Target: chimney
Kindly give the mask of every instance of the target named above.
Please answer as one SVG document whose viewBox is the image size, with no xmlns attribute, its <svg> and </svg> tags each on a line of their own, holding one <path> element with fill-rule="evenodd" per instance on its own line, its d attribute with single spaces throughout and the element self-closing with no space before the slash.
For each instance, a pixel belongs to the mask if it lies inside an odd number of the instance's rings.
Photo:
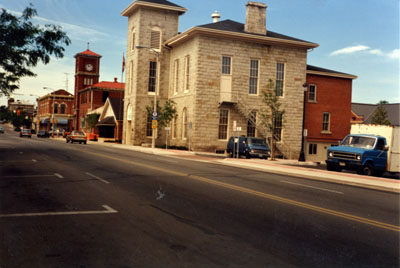
<svg viewBox="0 0 400 268">
<path fill-rule="evenodd" d="M 213 20 L 213 24 L 214 23 L 218 22 L 220 17 L 221 17 L 218 11 L 214 11 L 214 12 L 211 16 Z"/>
<path fill-rule="evenodd" d="M 118 82 L 117 77 L 114 77 L 114 81 L 115 83 Z"/>
<path fill-rule="evenodd" d="M 245 31 L 249 33 L 252 33 L 266 35 L 267 31 L 266 26 L 266 12 L 267 6 L 263 3 L 249 1 L 246 5 L 246 18 Z"/>
</svg>

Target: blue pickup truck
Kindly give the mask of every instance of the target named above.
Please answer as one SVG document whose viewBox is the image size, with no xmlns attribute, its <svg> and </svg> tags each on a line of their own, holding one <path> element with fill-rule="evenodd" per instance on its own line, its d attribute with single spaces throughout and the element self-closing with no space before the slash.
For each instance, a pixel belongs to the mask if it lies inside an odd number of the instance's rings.
<svg viewBox="0 0 400 268">
<path fill-rule="evenodd" d="M 346 136 L 339 146 L 330 147 L 327 152 L 327 158 L 326 162 L 328 170 L 335 171 L 340 171 L 344 169 L 357 171 L 360 174 L 372 176 L 372 175 L 381 176 L 387 169 L 389 147 L 387 145 L 386 138 L 381 136 L 362 134 L 351 134 Z"/>
</svg>

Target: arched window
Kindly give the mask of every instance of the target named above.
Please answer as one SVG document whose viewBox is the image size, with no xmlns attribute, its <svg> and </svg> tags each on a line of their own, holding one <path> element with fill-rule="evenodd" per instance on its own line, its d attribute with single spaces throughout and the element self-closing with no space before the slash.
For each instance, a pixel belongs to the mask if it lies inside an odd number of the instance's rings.
<svg viewBox="0 0 400 268">
<path fill-rule="evenodd" d="M 135 48 L 135 29 L 132 29 L 131 40 L 131 50 L 133 51 Z"/>
<path fill-rule="evenodd" d="M 182 117 L 183 121 L 182 122 L 182 137 L 183 139 L 187 139 L 188 129 L 188 121 L 187 112 L 187 108 L 184 108 L 183 110 Z"/>
<path fill-rule="evenodd" d="M 153 27 L 151 30 L 150 42 L 150 46 L 152 49 L 156 49 L 158 50 L 160 49 L 161 39 L 161 32 L 160 28 L 156 27 Z"/>
<path fill-rule="evenodd" d="M 65 114 L 66 110 L 66 104 L 62 103 L 60 106 L 60 112 L 61 114 Z"/>
</svg>

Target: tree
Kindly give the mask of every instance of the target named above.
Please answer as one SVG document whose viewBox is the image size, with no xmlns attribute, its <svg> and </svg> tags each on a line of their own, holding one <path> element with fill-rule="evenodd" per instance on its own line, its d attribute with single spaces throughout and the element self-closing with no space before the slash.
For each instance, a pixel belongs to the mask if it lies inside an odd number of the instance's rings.
<svg viewBox="0 0 400 268">
<path fill-rule="evenodd" d="M 392 124 L 389 119 L 387 113 L 386 108 L 385 110 L 384 104 L 388 104 L 388 102 L 384 100 L 381 100 L 378 104 L 378 105 L 372 117 L 371 122 L 372 124 L 385 125 L 390 125 Z"/>
<path fill-rule="evenodd" d="M 31 68 L 36 66 L 39 61 L 47 65 L 50 61 L 50 56 L 54 55 L 57 58 L 62 58 L 64 55 L 64 49 L 63 44 L 68 46 L 71 42 L 66 33 L 62 31 L 60 26 L 48 24 L 43 27 L 33 24 L 31 19 L 38 14 L 31 3 L 23 12 L 21 16 L 17 17 L 1 8 L 0 19 L 0 96 L 5 95 L 7 96 L 15 90 L 19 88 L 19 82 L 22 77 L 37 76 L 32 72 Z"/>
<path fill-rule="evenodd" d="M 168 126 L 172 119 L 176 117 L 177 113 L 175 105 L 176 103 L 172 100 L 167 100 L 163 107 L 159 107 L 159 102 L 157 101 L 158 121 L 158 125 L 159 127 L 163 127 Z M 146 106 L 146 109 L 148 113 L 150 116 L 153 110 L 153 106 Z"/>
<path fill-rule="evenodd" d="M 276 132 L 277 123 L 282 121 L 283 116 L 286 110 L 281 109 L 282 104 L 280 103 L 280 99 L 275 93 L 275 87 L 274 82 L 270 79 L 268 84 L 267 89 L 262 91 L 262 101 L 266 104 L 267 108 L 266 113 L 261 113 L 262 120 L 262 124 L 266 127 L 269 132 L 271 136 L 271 160 L 275 160 L 275 153 L 276 143 L 277 139 Z"/>
<path fill-rule="evenodd" d="M 87 125 L 90 130 L 94 130 L 93 129 L 96 125 L 98 122 L 98 120 L 100 116 L 101 115 L 96 113 L 94 114 L 88 114 L 86 117 L 86 121 Z"/>
</svg>

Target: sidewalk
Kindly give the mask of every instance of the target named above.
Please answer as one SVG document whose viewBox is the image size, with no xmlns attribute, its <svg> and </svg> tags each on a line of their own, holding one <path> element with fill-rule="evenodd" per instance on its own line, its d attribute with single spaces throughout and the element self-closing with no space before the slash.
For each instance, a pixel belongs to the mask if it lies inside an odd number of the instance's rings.
<svg viewBox="0 0 400 268">
<path fill-rule="evenodd" d="M 145 147 L 103 142 L 88 141 L 88 144 L 96 144 L 102 146 L 106 146 L 120 149 L 136 151 L 149 154 L 162 155 L 170 157 L 189 159 L 199 161 L 229 166 L 244 168 L 278 174 L 298 177 L 307 179 L 323 181 L 372 189 L 396 193 L 400 193 L 400 180 L 376 177 L 347 173 L 335 172 L 307 167 L 303 166 L 316 166 L 316 164 L 311 162 L 301 162 L 294 160 L 287 160 L 279 159 L 274 161 L 259 159 L 238 159 L 226 158 L 225 155 L 210 153 L 196 152 L 192 152 L 180 150 L 155 148 L 155 149 Z M 65 139 L 59 138 L 53 139 L 65 141 Z"/>
</svg>

